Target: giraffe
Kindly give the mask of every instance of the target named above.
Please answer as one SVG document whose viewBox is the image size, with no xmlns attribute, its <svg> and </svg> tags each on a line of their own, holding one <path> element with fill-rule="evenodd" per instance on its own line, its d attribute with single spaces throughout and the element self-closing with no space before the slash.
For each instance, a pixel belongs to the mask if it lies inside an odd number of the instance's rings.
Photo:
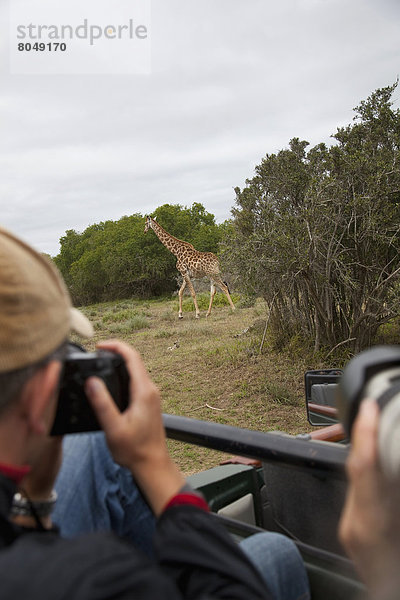
<svg viewBox="0 0 400 600">
<path fill-rule="evenodd" d="M 177 260 L 176 266 L 183 278 L 183 282 L 179 290 L 179 319 L 183 319 L 182 308 L 182 300 L 185 287 L 188 286 L 192 297 L 195 308 L 195 318 L 198 319 L 200 315 L 195 292 L 191 279 L 209 277 L 211 283 L 209 308 L 206 314 L 206 318 L 210 315 L 217 285 L 226 296 L 233 312 L 235 307 L 230 296 L 228 286 L 222 281 L 220 271 L 218 258 L 212 252 L 201 252 L 196 250 L 192 244 L 175 238 L 159 225 L 156 220 L 149 216 L 146 216 L 146 221 L 144 230 L 145 234 L 151 228 L 165 247 L 176 256 Z"/>
</svg>

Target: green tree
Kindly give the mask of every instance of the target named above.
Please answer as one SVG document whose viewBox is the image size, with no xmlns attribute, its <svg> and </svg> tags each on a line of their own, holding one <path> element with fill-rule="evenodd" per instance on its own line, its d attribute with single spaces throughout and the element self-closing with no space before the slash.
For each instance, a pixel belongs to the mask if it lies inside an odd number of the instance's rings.
<svg viewBox="0 0 400 600">
<path fill-rule="evenodd" d="M 400 111 L 392 108 L 392 97 L 396 84 L 376 91 L 356 108 L 353 123 L 337 130 L 333 147 L 320 144 L 306 152 L 308 143 L 295 138 L 289 143 L 289 149 L 265 157 L 243 190 L 236 189 L 236 206 L 233 210 L 233 230 L 225 240 L 225 258 L 249 292 L 263 295 L 271 307 L 271 322 L 276 334 L 284 338 L 299 332 L 314 339 L 316 350 L 322 345 L 332 348 L 345 343 L 355 352 L 371 343 L 379 325 L 398 314 L 399 298 L 397 291 L 399 283 L 400 165 Z"/>
<path fill-rule="evenodd" d="M 109 221 L 91 225 L 81 233 L 69 229 L 60 241 L 61 246 L 59 255 L 54 259 L 69 286 L 74 302 L 81 304 L 133 296 L 148 297 L 172 292 L 176 287 L 176 278 L 175 257 L 163 246 L 155 235 L 144 233 L 144 218 L 140 213 L 123 217 L 117 221 Z M 174 235 L 210 251 L 216 251 L 220 237 L 219 229 L 214 220 L 214 216 L 207 212 L 201 204 L 194 204 L 189 208 L 167 204 L 156 209 L 155 214 L 162 225 Z"/>
</svg>

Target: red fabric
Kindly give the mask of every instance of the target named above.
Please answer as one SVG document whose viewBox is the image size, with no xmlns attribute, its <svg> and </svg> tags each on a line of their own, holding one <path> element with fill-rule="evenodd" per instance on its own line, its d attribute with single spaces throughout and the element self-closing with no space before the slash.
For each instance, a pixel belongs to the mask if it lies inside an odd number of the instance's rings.
<svg viewBox="0 0 400 600">
<path fill-rule="evenodd" d="M 181 505 L 186 505 L 188 504 L 193 505 L 208 512 L 209 511 L 209 507 L 206 501 L 201 497 L 195 494 L 185 493 L 181 493 L 173 497 L 167 504 L 164 509 L 165 510 L 174 506 Z"/>
<path fill-rule="evenodd" d="M 19 484 L 22 479 L 30 472 L 31 468 L 27 465 L 22 466 L 18 466 L 0 463 L 0 472 L 8 478 L 14 481 Z"/>
</svg>

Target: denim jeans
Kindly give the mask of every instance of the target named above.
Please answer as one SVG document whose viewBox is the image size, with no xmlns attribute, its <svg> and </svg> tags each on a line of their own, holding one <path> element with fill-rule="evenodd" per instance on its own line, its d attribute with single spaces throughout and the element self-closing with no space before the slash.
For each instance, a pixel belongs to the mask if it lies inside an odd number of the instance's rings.
<svg viewBox="0 0 400 600">
<path fill-rule="evenodd" d="M 131 473 L 114 462 L 105 442 L 104 433 L 100 433 L 69 435 L 65 437 L 63 443 L 63 461 L 55 486 L 58 497 L 52 520 L 59 526 L 62 537 L 73 537 L 80 534 L 98 531 L 114 531 L 117 535 L 127 538 L 148 555 L 152 556 L 152 540 L 155 528 L 155 520 L 152 512 L 133 480 Z"/>
<path fill-rule="evenodd" d="M 282 534 L 270 532 L 258 533 L 247 538 L 240 543 L 241 547 L 262 575 L 272 596 L 276 600 L 310 600 L 310 593 L 308 579 L 302 558 L 294 542 Z"/>
<path fill-rule="evenodd" d="M 155 520 L 152 512 L 136 485 L 129 471 L 121 467 L 114 462 L 107 447 L 103 433 L 70 435 L 64 438 L 63 446 L 64 458 L 56 483 L 58 498 L 53 515 L 54 521 L 59 525 L 61 533 L 64 537 L 72 537 L 85 533 L 102 530 L 113 531 L 120 536 L 127 538 L 148 555 L 152 556 L 152 539 L 155 528 Z M 310 598 L 306 572 L 300 555 L 294 543 L 283 535 L 269 532 L 265 532 L 250 537 L 241 542 L 241 547 L 263 576 L 274 600 L 306 600 Z"/>
</svg>

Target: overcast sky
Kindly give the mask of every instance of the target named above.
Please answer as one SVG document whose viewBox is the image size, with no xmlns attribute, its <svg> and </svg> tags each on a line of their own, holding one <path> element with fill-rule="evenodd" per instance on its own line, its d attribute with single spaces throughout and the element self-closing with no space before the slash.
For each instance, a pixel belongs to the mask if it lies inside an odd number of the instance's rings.
<svg viewBox="0 0 400 600">
<path fill-rule="evenodd" d="M 199 201 L 220 222 L 229 217 L 235 198 L 233 188 L 243 186 L 265 154 L 281 150 L 294 135 L 313 144 L 329 141 L 336 128 L 352 121 L 352 108 L 377 88 L 392 84 L 400 73 L 400 0 L 153 0 L 150 28 L 152 64 L 150 75 L 10 75 L 8 63 L 8 14 L 5 0 L 0 0 L 0 171 L 1 223 L 43 251 L 55 256 L 59 250 L 59 239 L 68 228 L 81 231 L 91 224 L 138 212 L 144 215 L 163 203 L 191 204 Z M 400 89 L 396 91 L 396 106 L 400 106 Z M 93 4 L 96 0 L 83 0 L 82 4 Z"/>
</svg>

